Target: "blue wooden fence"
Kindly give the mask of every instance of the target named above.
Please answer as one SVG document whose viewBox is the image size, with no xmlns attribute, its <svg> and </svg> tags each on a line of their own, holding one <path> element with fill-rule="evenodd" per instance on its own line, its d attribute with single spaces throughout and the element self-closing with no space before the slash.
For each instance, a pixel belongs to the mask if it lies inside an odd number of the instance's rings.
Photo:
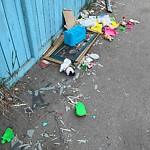
<svg viewBox="0 0 150 150">
<path fill-rule="evenodd" d="M 63 8 L 69 9 L 73 10 L 75 15 L 77 15 L 79 11 L 86 3 L 89 3 L 93 0 L 1 0 L 0 3 L 0 62 L 0 83 L 5 82 L 7 86 L 11 86 L 14 83 L 28 71 L 33 65 L 42 55 L 51 44 L 53 38 L 53 40 L 62 32 L 64 21 L 62 13 Z"/>
</svg>

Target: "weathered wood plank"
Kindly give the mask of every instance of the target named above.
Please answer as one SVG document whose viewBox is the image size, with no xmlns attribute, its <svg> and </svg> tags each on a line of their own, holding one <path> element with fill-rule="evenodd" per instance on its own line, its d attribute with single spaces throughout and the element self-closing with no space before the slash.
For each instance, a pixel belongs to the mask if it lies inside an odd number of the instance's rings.
<svg viewBox="0 0 150 150">
<path fill-rule="evenodd" d="M 60 36 L 55 42 L 47 51 L 43 57 L 45 59 L 49 58 L 50 55 L 62 44 L 64 40 L 63 36 Z"/>
<path fill-rule="evenodd" d="M 10 73 L 9 68 L 7 64 L 6 58 L 4 56 L 3 49 L 2 51 L 1 42 L 0 45 L 0 59 L 1 57 L 0 62 L 0 67 L 1 65 L 0 70 L 0 83 L 4 83 L 2 82 L 10 76 L 9 73 L 9 71 Z"/>
<path fill-rule="evenodd" d="M 2 3 L 4 10 L 6 20 L 9 30 L 10 34 L 14 49 L 14 53 L 15 53 L 20 66 L 22 66 L 27 60 L 27 56 L 26 54 L 24 45 L 21 33 L 21 30 L 19 22 L 17 13 L 15 4 L 14 0 L 9 1 L 9 4 L 8 1 L 4 0 L 2 2 Z"/>
<path fill-rule="evenodd" d="M 12 42 L 12 38 L 9 31 L 8 25 L 6 19 L 5 14 L 2 3 L 0 0 L 0 15 L 1 19 L 0 24 L 0 29 L 1 37 L 0 35 L 1 48 L 3 52 L 4 57 L 6 62 L 5 63 L 7 64 L 9 72 L 10 75 L 19 68 L 18 62 L 16 58 L 16 55 L 14 46 Z M 0 58 L 2 57 L 1 55 Z"/>
<path fill-rule="evenodd" d="M 40 31 L 41 45 L 45 45 L 44 44 L 46 41 L 46 35 L 45 26 L 45 22 L 44 9 L 45 9 L 43 4 L 43 0 L 36 0 L 37 13 L 38 19 L 39 28 L 37 29 Z M 33 14 L 34 17 L 36 14 Z"/>
<path fill-rule="evenodd" d="M 24 46 L 25 50 L 24 48 L 26 55 L 27 59 L 29 60 L 31 58 L 31 54 L 28 41 L 27 37 L 27 33 L 26 32 L 24 19 L 23 12 L 21 6 L 21 2 L 19 1 L 14 1 L 15 3 L 17 14 L 17 16 L 19 21 L 19 25 L 21 33 L 22 39 Z"/>
</svg>

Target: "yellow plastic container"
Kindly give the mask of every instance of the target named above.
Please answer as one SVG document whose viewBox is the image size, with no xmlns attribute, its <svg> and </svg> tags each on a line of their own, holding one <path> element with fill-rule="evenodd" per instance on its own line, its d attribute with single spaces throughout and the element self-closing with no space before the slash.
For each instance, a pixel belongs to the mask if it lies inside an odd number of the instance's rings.
<svg viewBox="0 0 150 150">
<path fill-rule="evenodd" d="M 103 25 L 98 23 L 96 20 L 96 27 L 92 26 L 91 29 L 92 30 L 98 32 L 102 34 L 102 29 Z"/>
</svg>

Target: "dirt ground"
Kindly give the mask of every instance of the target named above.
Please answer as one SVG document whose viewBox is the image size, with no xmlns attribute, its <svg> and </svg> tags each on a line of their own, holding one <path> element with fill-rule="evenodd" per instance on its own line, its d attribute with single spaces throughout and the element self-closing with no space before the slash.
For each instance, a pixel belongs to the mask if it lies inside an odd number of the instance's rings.
<svg viewBox="0 0 150 150">
<path fill-rule="evenodd" d="M 59 73 L 59 65 L 51 63 L 47 68 L 42 68 L 36 64 L 33 67 L 15 86 L 14 89 L 17 88 L 16 95 L 20 98 L 19 103 L 26 104 L 18 107 L 13 106 L 9 108 L 9 112 L 0 116 L 1 123 L 0 130 L 0 134 L 1 136 L 7 127 L 11 127 L 18 139 L 29 146 L 28 150 L 62 150 L 66 149 L 71 150 L 141 150 L 150 150 L 150 77 L 150 48 L 149 44 L 150 40 L 149 34 L 150 16 L 150 4 L 149 0 L 142 1 L 140 0 L 113 0 L 113 13 L 109 16 L 114 16 L 118 22 L 121 20 L 122 16 L 126 16 L 129 19 L 139 20 L 140 24 L 133 26 L 133 30 L 127 30 L 124 32 L 117 30 L 117 35 L 112 42 L 104 40 L 101 35 L 89 51 L 99 54 L 100 58 L 94 62 L 95 66 L 87 73 L 83 70 L 76 69 L 76 77 L 69 77 L 64 73 Z M 76 117 L 73 105 L 69 103 L 69 98 L 80 100 L 84 103 L 87 109 L 87 116 L 80 118 Z M 0 144 L 0 150 L 10 150 L 11 146 L 9 142 L 4 145 Z M 34 130 L 33 136 L 29 137 L 26 130 Z M 28 107 L 34 108 L 32 113 L 27 108 L 27 114 L 24 109 Z"/>
</svg>

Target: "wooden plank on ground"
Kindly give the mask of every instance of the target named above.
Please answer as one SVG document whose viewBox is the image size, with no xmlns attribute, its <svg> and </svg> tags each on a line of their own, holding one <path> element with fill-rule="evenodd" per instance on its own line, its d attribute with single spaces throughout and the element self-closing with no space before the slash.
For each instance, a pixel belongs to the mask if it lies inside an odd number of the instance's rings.
<svg viewBox="0 0 150 150">
<path fill-rule="evenodd" d="M 59 64 L 62 64 L 63 62 L 59 60 L 49 57 L 46 57 L 45 59 L 52 62 Z"/>
<path fill-rule="evenodd" d="M 63 36 L 60 36 L 53 44 L 44 55 L 43 58 L 48 60 L 48 59 L 53 52 L 62 44 L 64 40 Z"/>
<path fill-rule="evenodd" d="M 95 41 L 99 36 L 101 34 L 98 34 L 94 39 L 85 49 L 75 61 L 75 62 L 79 63 L 84 56 L 88 51 Z"/>
<path fill-rule="evenodd" d="M 62 64 L 63 62 L 64 61 L 60 59 L 62 58 L 57 58 L 58 56 L 56 58 L 56 55 L 54 53 L 61 45 L 63 43 L 63 39 L 62 38 L 60 39 L 59 37 L 58 43 L 57 41 L 55 45 L 54 43 L 54 47 L 51 47 L 48 51 L 46 55 L 45 54 L 44 59 L 49 60 L 47 61 L 51 61 L 58 64 Z M 82 53 L 76 58 L 75 59 L 74 63 L 77 64 L 75 63 L 79 63 L 84 56 L 93 44 L 97 38 L 98 38 L 100 34 L 97 34 L 93 40 L 91 42 L 83 51 L 84 52 L 80 52 Z"/>
</svg>

